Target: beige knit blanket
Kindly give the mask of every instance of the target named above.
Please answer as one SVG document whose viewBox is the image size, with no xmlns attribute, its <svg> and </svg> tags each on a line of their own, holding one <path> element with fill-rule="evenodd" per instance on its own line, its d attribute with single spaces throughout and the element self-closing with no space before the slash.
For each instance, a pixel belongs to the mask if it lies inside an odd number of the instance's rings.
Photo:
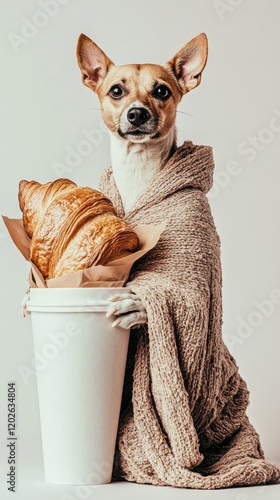
<svg viewBox="0 0 280 500">
<path fill-rule="evenodd" d="M 265 460 L 258 435 L 247 418 L 248 392 L 246 384 L 239 374 L 237 364 L 222 340 L 222 281 L 220 259 L 220 244 L 206 194 L 211 187 L 214 167 L 211 148 L 184 142 L 151 184 L 148 190 L 139 197 L 133 209 L 125 215 L 119 194 L 115 184 L 111 168 L 105 169 L 100 182 L 100 188 L 112 201 L 118 212 L 133 226 L 140 223 L 157 224 L 167 220 L 167 228 L 156 247 L 134 265 L 130 278 L 131 288 L 142 300 L 148 314 L 148 325 L 132 331 L 115 461 L 115 477 L 137 482 L 191 488 L 213 489 L 241 485 L 250 485 L 276 481 L 280 476 L 280 469 Z"/>
</svg>

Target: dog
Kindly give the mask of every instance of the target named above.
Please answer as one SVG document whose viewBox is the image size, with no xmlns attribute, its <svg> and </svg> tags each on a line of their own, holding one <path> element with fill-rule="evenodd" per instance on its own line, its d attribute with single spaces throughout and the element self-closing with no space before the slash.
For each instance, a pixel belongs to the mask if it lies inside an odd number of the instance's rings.
<svg viewBox="0 0 280 500">
<path fill-rule="evenodd" d="M 182 96 L 200 84 L 202 72 L 207 62 L 208 44 L 206 35 L 202 33 L 187 43 L 165 65 L 151 64 L 132 64 L 115 66 L 99 46 L 84 34 L 80 35 L 77 45 L 77 59 L 82 75 L 82 82 L 97 94 L 100 102 L 103 121 L 108 128 L 111 144 L 111 157 L 114 179 L 122 200 L 125 213 L 131 210 L 136 200 L 148 187 L 151 180 L 164 166 L 176 149 L 176 128 L 175 124 L 177 108 Z M 147 323 L 147 315 L 140 299 L 133 294 L 128 287 L 127 294 L 112 296 L 106 317 L 117 316 L 112 325 L 124 328 L 132 328 Z"/>
</svg>

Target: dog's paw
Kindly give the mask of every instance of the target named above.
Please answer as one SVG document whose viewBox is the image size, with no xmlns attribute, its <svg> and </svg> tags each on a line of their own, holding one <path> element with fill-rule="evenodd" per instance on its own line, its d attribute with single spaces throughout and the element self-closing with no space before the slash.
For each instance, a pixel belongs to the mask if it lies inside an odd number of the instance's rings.
<svg viewBox="0 0 280 500">
<path fill-rule="evenodd" d="M 28 289 L 22 301 L 21 306 L 21 315 L 22 317 L 26 317 L 29 313 L 30 314 L 27 310 L 27 302 L 28 302 L 30 297 L 30 293 Z"/>
<path fill-rule="evenodd" d="M 129 292 L 124 294 L 117 294 L 108 299 L 109 305 L 106 317 L 115 316 L 120 316 L 112 323 L 112 327 L 119 326 L 123 328 L 127 329 L 143 324 L 147 323 L 147 316 L 146 311 L 140 299 L 133 293 Z"/>
</svg>

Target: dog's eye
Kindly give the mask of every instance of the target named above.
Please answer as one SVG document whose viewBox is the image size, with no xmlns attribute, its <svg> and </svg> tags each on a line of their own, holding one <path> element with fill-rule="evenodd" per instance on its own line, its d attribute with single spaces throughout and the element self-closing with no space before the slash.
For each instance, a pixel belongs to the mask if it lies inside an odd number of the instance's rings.
<svg viewBox="0 0 280 500">
<path fill-rule="evenodd" d="M 168 99 L 171 95 L 171 92 L 169 88 L 165 85 L 159 85 L 159 86 L 155 88 L 153 92 L 153 96 L 163 101 Z"/>
<path fill-rule="evenodd" d="M 117 84 L 115 85 L 113 85 L 110 90 L 108 95 L 114 99 L 118 99 L 122 97 L 124 94 L 124 92 L 121 86 L 122 85 Z"/>
</svg>

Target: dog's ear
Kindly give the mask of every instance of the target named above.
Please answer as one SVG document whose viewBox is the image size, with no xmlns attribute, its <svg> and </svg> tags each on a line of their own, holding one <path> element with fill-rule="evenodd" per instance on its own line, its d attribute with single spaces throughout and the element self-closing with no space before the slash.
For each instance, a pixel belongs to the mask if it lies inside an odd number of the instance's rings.
<svg viewBox="0 0 280 500">
<path fill-rule="evenodd" d="M 189 42 L 170 60 L 166 63 L 166 67 L 172 70 L 179 84 L 183 94 L 198 86 L 201 80 L 201 74 L 206 64 L 208 52 L 208 45 L 206 36 L 203 32 Z"/>
<path fill-rule="evenodd" d="M 104 79 L 109 69 L 113 64 L 112 62 L 100 48 L 89 38 L 85 35 L 81 34 L 78 40 L 77 47 L 77 56 L 78 64 L 82 72 L 82 79 L 84 84 L 96 92 L 99 86 Z"/>
</svg>

